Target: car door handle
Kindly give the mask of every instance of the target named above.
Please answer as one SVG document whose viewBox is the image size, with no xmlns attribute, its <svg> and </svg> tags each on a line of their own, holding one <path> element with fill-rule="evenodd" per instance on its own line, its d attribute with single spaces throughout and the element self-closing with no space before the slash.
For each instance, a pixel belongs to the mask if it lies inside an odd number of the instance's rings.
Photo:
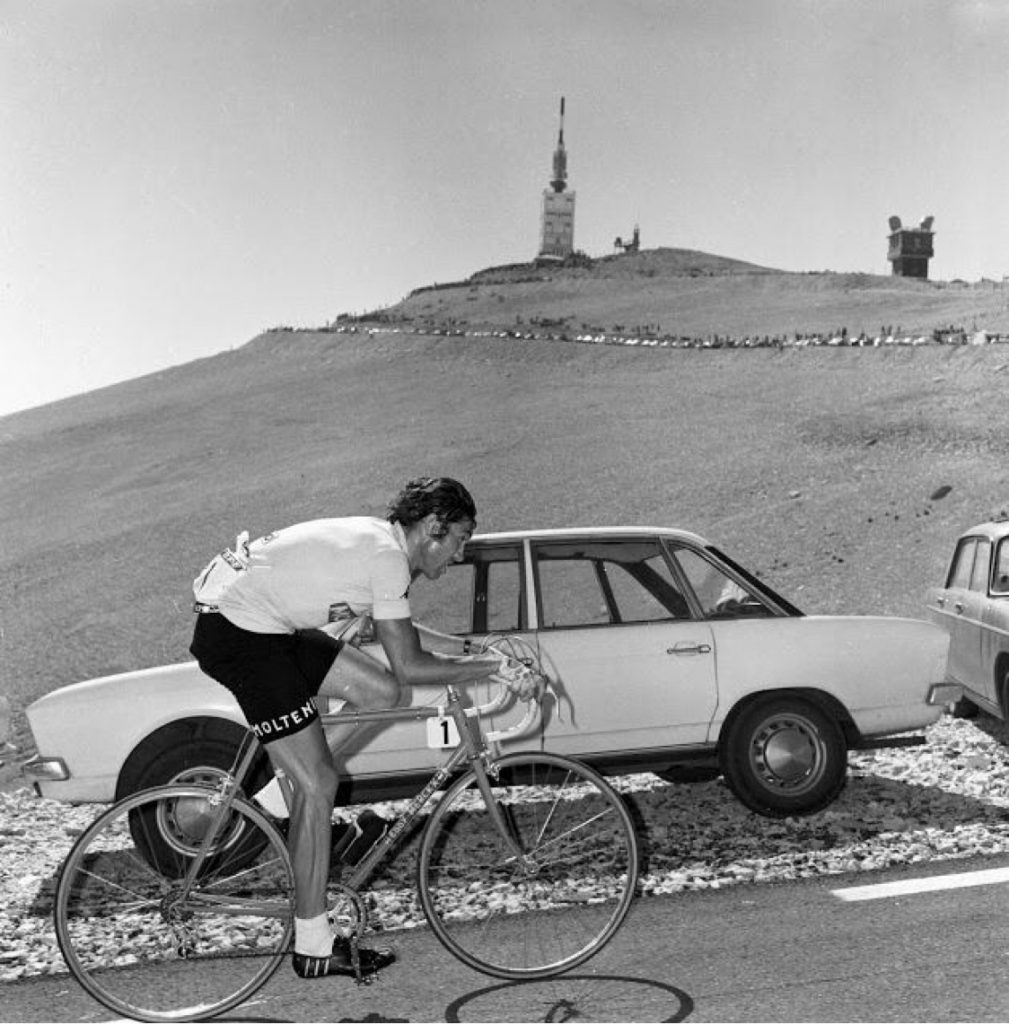
<svg viewBox="0 0 1009 1024">
<path fill-rule="evenodd" d="M 964 608 L 964 603 L 957 601 L 959 602 L 955 602 L 954 606 L 957 612 L 963 612 Z"/>
<path fill-rule="evenodd" d="M 943 607 L 945 606 L 946 601 L 945 597 L 937 597 L 937 602 L 938 606 Z"/>
<path fill-rule="evenodd" d="M 697 643 L 681 642 L 667 649 L 667 654 L 674 655 L 685 655 L 706 654 L 710 653 L 712 649 L 710 645 L 706 643 Z"/>
</svg>

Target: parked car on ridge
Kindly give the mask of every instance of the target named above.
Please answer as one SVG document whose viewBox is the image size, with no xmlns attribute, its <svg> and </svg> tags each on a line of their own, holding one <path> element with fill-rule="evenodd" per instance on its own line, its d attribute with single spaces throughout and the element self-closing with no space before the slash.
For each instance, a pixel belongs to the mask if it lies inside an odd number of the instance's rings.
<svg viewBox="0 0 1009 1024">
<path fill-rule="evenodd" d="M 867 616 L 808 616 L 704 539 L 681 529 L 619 527 L 525 531 L 474 536 L 463 557 L 436 585 L 418 581 L 410 595 L 415 619 L 442 631 L 477 638 L 492 633 L 517 634 L 535 646 L 558 694 L 535 734 L 507 744 L 506 749 L 543 748 L 582 759 L 610 775 L 653 771 L 669 781 L 711 778 L 722 772 L 733 793 L 748 807 L 769 817 L 812 813 L 830 804 L 844 786 L 849 749 L 923 741 L 903 735 L 933 723 L 959 691 L 944 685 L 949 637 L 925 621 Z M 168 780 L 210 778 L 228 768 L 245 725 L 233 696 L 188 661 L 68 685 L 37 700 L 26 711 L 39 753 L 23 769 L 45 797 L 73 802 L 108 801 Z M 431 732 L 428 720 L 392 723 L 348 749 L 339 801 L 349 803 L 411 795 L 442 760 L 441 743 Z M 441 689 L 416 687 L 413 703 L 439 703 Z M 490 726 L 501 730 L 523 713 L 515 707 L 497 713 Z"/>
</svg>

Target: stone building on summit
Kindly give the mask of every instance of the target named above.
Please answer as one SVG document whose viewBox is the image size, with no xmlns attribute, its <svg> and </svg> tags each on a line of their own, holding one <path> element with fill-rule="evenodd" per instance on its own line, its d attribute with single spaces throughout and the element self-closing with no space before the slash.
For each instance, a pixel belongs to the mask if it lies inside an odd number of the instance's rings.
<svg viewBox="0 0 1009 1024">
<path fill-rule="evenodd" d="M 932 216 L 925 217 L 916 228 L 904 228 L 899 217 L 892 215 L 889 219 L 890 234 L 889 239 L 888 260 L 892 263 L 892 275 L 928 279 L 928 261 L 934 255 L 933 246 Z"/>
</svg>

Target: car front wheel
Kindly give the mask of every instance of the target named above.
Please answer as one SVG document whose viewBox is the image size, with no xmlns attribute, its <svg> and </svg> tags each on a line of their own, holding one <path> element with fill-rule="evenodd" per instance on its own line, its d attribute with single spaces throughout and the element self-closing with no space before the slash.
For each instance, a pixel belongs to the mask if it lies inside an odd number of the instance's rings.
<svg viewBox="0 0 1009 1024">
<path fill-rule="evenodd" d="M 758 701 L 741 712 L 729 726 L 721 757 L 726 782 L 739 800 L 748 808 L 767 817 L 814 814 L 833 802 L 845 784 L 847 769 L 847 744 L 839 723 L 815 704 L 799 697 L 770 697 Z"/>
<path fill-rule="evenodd" d="M 169 876 L 181 863 L 180 856 L 192 856 L 204 833 L 212 813 L 213 791 L 229 773 L 245 730 L 229 721 L 205 719 L 172 723 L 148 738 L 134 753 L 124 767 L 119 786 L 121 796 L 140 790 L 172 783 L 208 786 L 208 798 L 167 801 L 159 805 L 146 805 L 130 813 L 130 828 L 137 848 L 152 867 Z M 243 834 L 244 819 L 236 817 L 234 827 L 225 832 L 221 849 L 227 849 L 232 866 L 240 866 L 253 861 L 267 841 L 262 834 Z M 267 756 L 261 751 L 246 789 L 256 792 L 270 776 Z"/>
</svg>

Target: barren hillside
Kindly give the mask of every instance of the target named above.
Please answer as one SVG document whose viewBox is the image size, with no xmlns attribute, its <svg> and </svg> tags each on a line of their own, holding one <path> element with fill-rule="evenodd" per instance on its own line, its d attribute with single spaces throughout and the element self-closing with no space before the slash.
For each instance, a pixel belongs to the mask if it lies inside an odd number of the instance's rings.
<svg viewBox="0 0 1009 1024">
<path fill-rule="evenodd" d="M 407 478 L 421 473 L 452 474 L 468 482 L 478 500 L 481 530 L 578 524 L 679 524 L 708 536 L 807 611 L 922 615 L 922 590 L 939 577 L 955 534 L 1009 499 L 1005 392 L 1009 350 L 1005 345 L 721 350 L 605 346 L 509 337 L 435 336 L 402 319 L 399 333 L 275 330 L 231 352 L 0 419 L 0 608 L 0 688 L 18 708 L 42 692 L 81 678 L 188 658 L 191 579 L 243 527 L 256 534 L 304 517 L 384 510 L 385 502 Z M 735 264 L 715 276 L 628 274 L 634 263 L 602 263 L 606 276 L 553 271 L 540 281 L 498 280 L 416 293 L 389 313 L 417 318 L 427 302 L 444 302 L 447 319 L 480 307 L 486 323 L 502 325 L 535 315 L 674 325 L 672 310 L 693 304 L 689 331 L 773 333 L 775 324 L 859 328 L 854 312 L 874 297 L 868 318 L 929 325 L 942 301 L 940 321 L 963 322 L 1006 300 L 1001 287 L 959 289 L 876 278 L 850 294 L 819 275 L 781 275 Z M 984 323 L 992 330 L 1004 323 L 1004 308 Z M 747 288 L 747 302 L 732 300 L 734 287 Z"/>
</svg>

